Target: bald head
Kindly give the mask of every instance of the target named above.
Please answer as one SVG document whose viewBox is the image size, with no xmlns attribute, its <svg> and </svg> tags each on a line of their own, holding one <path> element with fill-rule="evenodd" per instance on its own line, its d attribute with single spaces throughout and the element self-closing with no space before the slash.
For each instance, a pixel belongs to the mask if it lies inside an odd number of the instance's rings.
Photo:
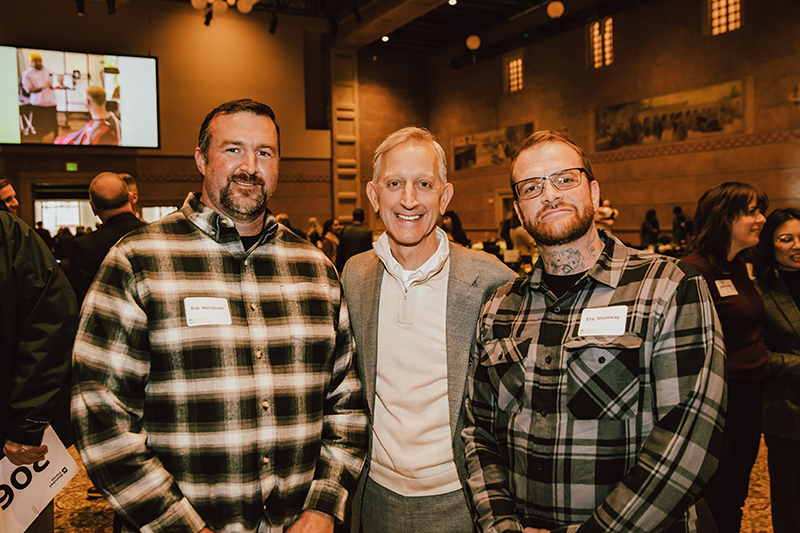
<svg viewBox="0 0 800 533">
<path fill-rule="evenodd" d="M 126 184 L 119 175 L 109 172 L 103 172 L 94 178 L 91 183 L 89 188 L 90 202 L 93 209 L 97 215 L 104 222 L 109 218 L 123 212 L 133 212 L 128 188 Z"/>
</svg>

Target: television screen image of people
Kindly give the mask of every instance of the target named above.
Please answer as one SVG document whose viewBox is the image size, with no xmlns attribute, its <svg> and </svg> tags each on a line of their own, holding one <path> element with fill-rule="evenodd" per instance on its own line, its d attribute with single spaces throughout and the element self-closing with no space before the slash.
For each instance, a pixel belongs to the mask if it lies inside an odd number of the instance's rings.
<svg viewBox="0 0 800 533">
<path fill-rule="evenodd" d="M 119 56 L 74 53 L 44 50 L 18 49 L 20 130 L 22 143 L 33 143 L 67 145 L 120 145 L 122 127 L 119 110 L 120 87 L 119 80 Z"/>
</svg>

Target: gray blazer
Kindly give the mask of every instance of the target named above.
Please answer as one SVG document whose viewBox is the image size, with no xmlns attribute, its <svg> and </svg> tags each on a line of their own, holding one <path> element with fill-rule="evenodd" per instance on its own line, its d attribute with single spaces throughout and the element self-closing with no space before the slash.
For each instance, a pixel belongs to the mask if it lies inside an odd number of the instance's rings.
<svg viewBox="0 0 800 533">
<path fill-rule="evenodd" d="M 757 279 L 754 284 L 764 300 L 765 312 L 762 327 L 763 336 L 767 347 L 772 374 L 767 383 L 764 404 L 763 433 L 789 439 L 800 439 L 800 312 L 784 282 L 778 278 L 765 280 Z"/>
<path fill-rule="evenodd" d="M 515 273 L 493 256 L 450 243 L 446 330 L 448 385 L 451 436 L 455 462 L 462 485 L 466 487 L 467 476 L 463 441 L 460 435 L 464 425 L 464 405 L 470 353 L 475 343 L 475 333 L 482 305 L 495 290 L 515 277 Z M 376 380 L 379 303 L 384 266 L 373 250 L 351 257 L 346 265 L 342 277 L 344 291 L 357 348 L 356 359 L 371 417 L 374 411 Z M 353 533 L 359 532 L 361 500 L 364 485 L 369 474 L 369 452 L 353 502 Z"/>
</svg>

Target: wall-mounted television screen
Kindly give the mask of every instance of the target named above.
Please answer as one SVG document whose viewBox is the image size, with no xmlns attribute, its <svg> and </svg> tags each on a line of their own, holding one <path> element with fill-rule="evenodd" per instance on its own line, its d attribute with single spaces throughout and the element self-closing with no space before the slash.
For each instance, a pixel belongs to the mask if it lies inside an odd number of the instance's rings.
<svg viewBox="0 0 800 533">
<path fill-rule="evenodd" d="M 103 145 L 142 148 L 159 148 L 157 69 L 157 59 L 150 57 L 93 54 L 28 48 L 0 46 L 0 144 Z"/>
</svg>

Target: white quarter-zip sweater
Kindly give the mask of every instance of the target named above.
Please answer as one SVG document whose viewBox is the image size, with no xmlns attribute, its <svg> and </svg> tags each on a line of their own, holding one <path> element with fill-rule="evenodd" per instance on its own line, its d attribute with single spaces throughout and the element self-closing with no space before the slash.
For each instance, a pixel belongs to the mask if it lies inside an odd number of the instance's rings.
<svg viewBox="0 0 800 533">
<path fill-rule="evenodd" d="M 392 255 L 387 234 L 383 234 L 374 245 L 375 252 L 384 264 L 387 275 L 383 276 L 380 299 L 376 389 L 373 429 L 373 443 L 370 476 L 377 484 L 404 496 L 431 496 L 460 490 L 461 486 L 453 459 L 450 429 L 447 378 L 446 325 L 449 243 L 445 232 L 437 227 L 435 231 L 439 244 L 436 252 L 416 271 L 405 271 Z"/>
</svg>

